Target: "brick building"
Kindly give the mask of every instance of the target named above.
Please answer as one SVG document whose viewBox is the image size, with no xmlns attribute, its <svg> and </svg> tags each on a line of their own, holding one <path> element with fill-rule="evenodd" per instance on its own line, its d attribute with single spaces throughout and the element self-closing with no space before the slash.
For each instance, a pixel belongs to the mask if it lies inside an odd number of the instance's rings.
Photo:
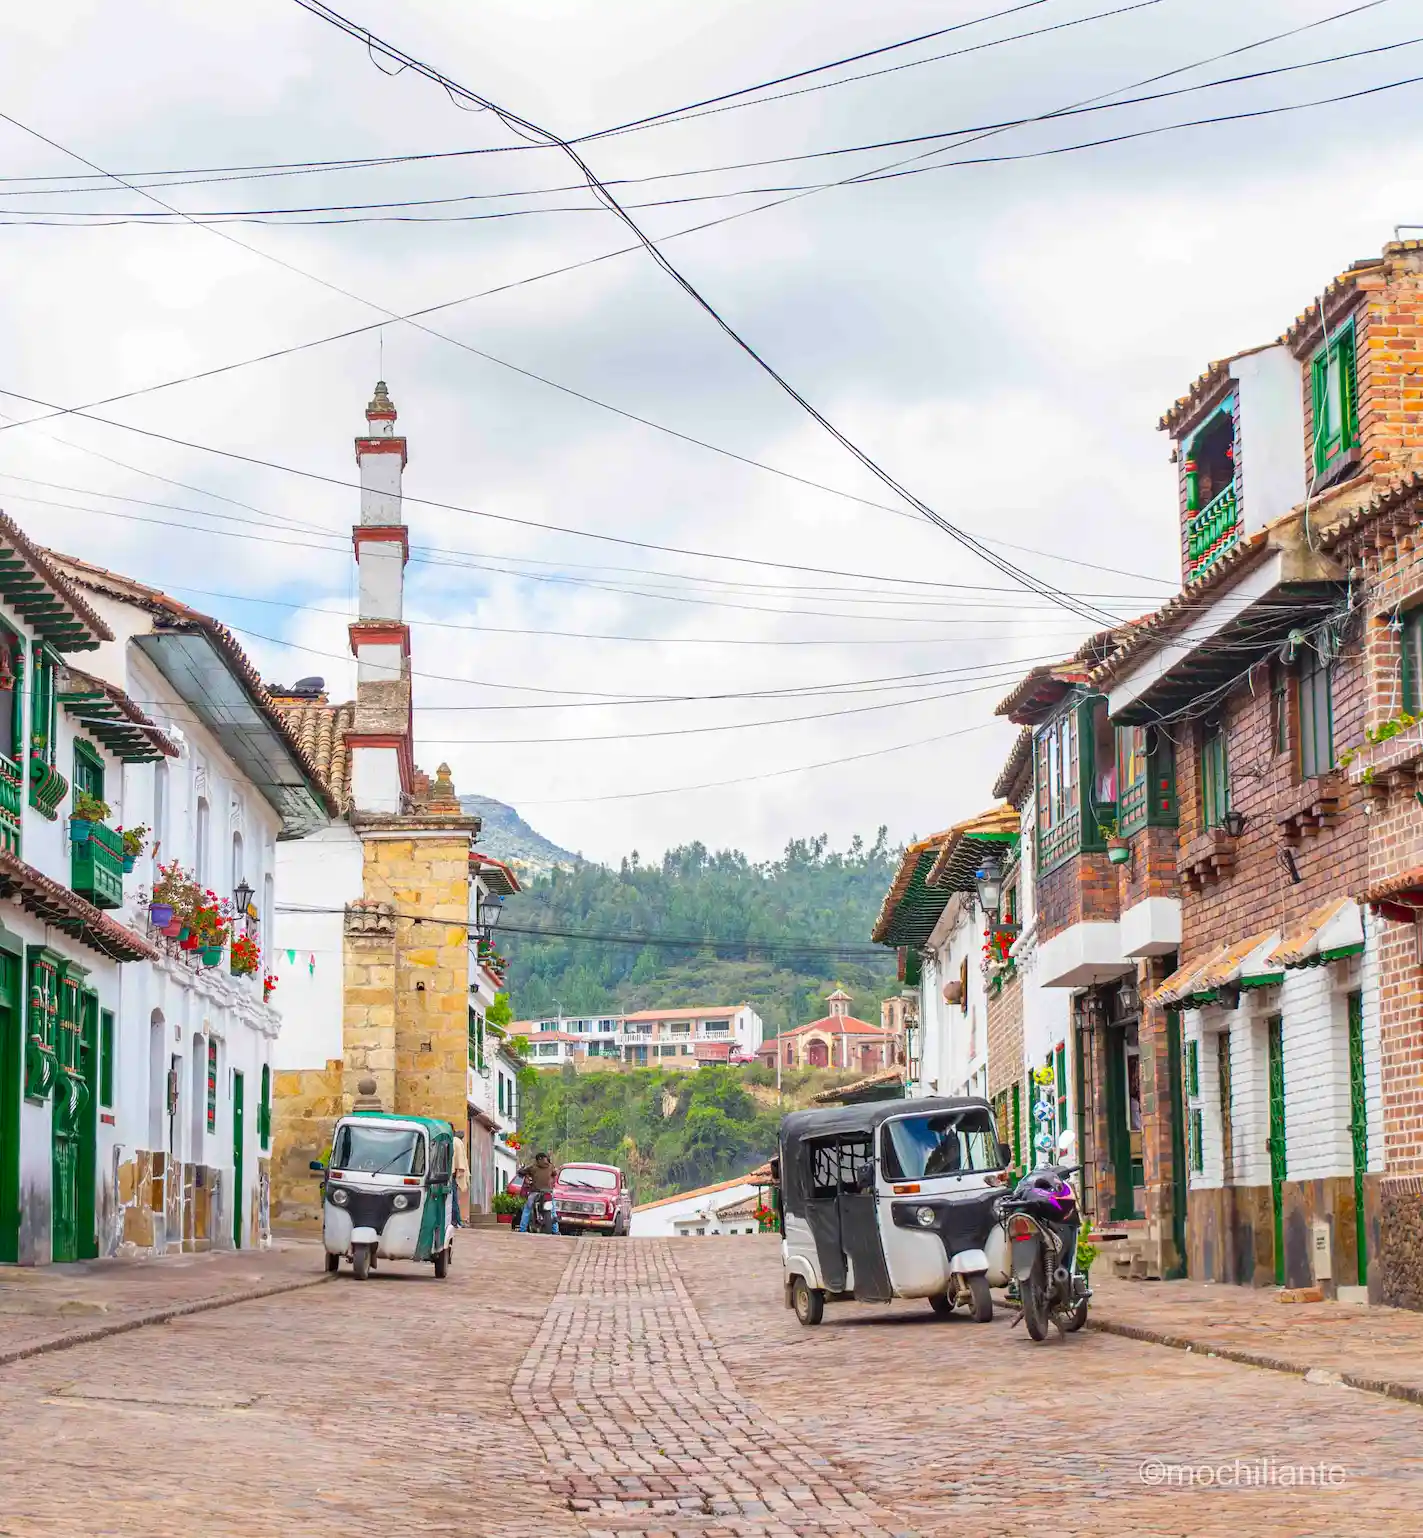
<svg viewBox="0 0 1423 1538">
<path fill-rule="evenodd" d="M 1368 1169 L 1382 1171 L 1377 1180 L 1377 1249 L 1372 1279 L 1383 1302 L 1423 1309 L 1423 1028 L 1420 1024 L 1420 967 L 1423 963 L 1423 815 L 1418 794 L 1423 786 L 1423 676 L 1419 645 L 1423 624 L 1423 482 L 1416 474 L 1394 484 L 1321 536 L 1321 545 L 1349 572 L 1361 616 L 1363 664 L 1363 729 L 1340 741 L 1340 757 L 1353 792 L 1365 799 L 1368 821 L 1367 864 L 1361 892 L 1369 904 L 1376 941 L 1374 979 L 1377 989 L 1378 1117 L 1369 1119 Z"/>
<path fill-rule="evenodd" d="M 1394 1100 L 1398 1148 L 1407 1147 L 1407 1093 L 1386 1086 L 1378 1004 L 1381 951 L 1388 947 L 1392 981 L 1390 1078 L 1404 1065 L 1416 1027 L 1416 974 L 1410 979 L 1386 911 L 1365 912 L 1356 898 L 1406 876 L 1411 819 L 1400 803 L 1376 801 L 1364 765 L 1344 775 L 1340 767 L 1387 718 L 1402 680 L 1400 626 L 1408 579 L 1396 554 L 1362 603 L 1350 569 L 1402 505 L 1393 489 L 1423 462 L 1415 367 L 1423 317 L 1423 248 L 1403 241 L 1348 269 L 1276 341 L 1213 364 L 1163 418 L 1179 463 L 1182 593 L 1129 631 L 1090 675 L 1114 724 L 1171 754 L 1179 800 L 1183 963 L 1146 998 L 1146 1009 L 1182 1018 L 1190 1273 L 1207 1279 L 1383 1288 L 1380 1260 L 1385 1094 Z M 1160 1099 L 1144 1106 L 1150 1144 L 1179 1155 L 1181 1132 Z M 1146 1159 L 1147 1202 L 1162 1206 L 1165 1168 Z M 1407 1205 L 1407 1175 L 1393 1189 Z"/>
</svg>

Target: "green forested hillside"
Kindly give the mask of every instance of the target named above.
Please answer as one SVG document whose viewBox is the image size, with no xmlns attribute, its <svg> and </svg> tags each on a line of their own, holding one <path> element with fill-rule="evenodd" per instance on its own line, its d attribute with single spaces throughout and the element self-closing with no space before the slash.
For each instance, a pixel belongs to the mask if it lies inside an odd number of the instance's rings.
<svg viewBox="0 0 1423 1538">
<path fill-rule="evenodd" d="M 512 959 L 509 987 L 515 1018 L 529 1019 L 561 1012 L 576 1015 L 684 1005 L 752 1003 L 765 1021 L 768 1034 L 823 1015 L 823 997 L 838 982 L 853 994 L 856 1015 L 877 1021 L 880 1000 L 896 988 L 893 953 L 846 958 L 776 949 L 788 941 L 866 946 L 877 909 L 896 867 L 898 852 L 887 847 L 884 828 L 869 847 L 858 836 L 844 852 L 831 850 L 825 837 L 791 841 L 779 861 L 755 864 L 739 851 L 710 852 L 699 842 L 669 851 L 658 865 L 643 865 L 635 851 L 617 870 L 587 862 L 540 877 L 506 906 L 507 924 L 603 935 L 685 936 L 719 941 L 717 950 L 695 945 L 670 947 L 534 937 L 501 930 L 500 945 Z"/>
<path fill-rule="evenodd" d="M 774 1154 L 781 1111 L 804 1105 L 815 1091 L 854 1076 L 807 1069 L 783 1075 L 783 1107 L 777 1105 L 773 1071 L 761 1067 L 731 1068 L 710 1067 L 678 1073 L 653 1069 L 578 1074 L 571 1069 L 524 1073 L 519 1131 L 527 1154 L 547 1149 L 559 1164 L 578 1158 L 619 1165 L 631 1178 L 635 1202 L 645 1202 L 747 1173 Z"/>
</svg>

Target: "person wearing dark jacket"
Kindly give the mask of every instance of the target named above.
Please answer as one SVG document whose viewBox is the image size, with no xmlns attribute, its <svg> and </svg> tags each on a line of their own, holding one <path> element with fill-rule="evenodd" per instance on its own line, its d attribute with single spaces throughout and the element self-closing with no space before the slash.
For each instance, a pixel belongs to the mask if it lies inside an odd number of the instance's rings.
<svg viewBox="0 0 1423 1538">
<path fill-rule="evenodd" d="M 555 1184 L 556 1170 L 548 1153 L 540 1150 L 531 1164 L 520 1169 L 519 1173 L 524 1177 L 526 1196 L 525 1203 L 519 1226 L 520 1232 L 527 1233 L 532 1219 L 536 1197 L 540 1194 L 551 1194 Z M 555 1234 L 559 1233 L 555 1208 L 552 1217 L 551 1231 Z"/>
</svg>

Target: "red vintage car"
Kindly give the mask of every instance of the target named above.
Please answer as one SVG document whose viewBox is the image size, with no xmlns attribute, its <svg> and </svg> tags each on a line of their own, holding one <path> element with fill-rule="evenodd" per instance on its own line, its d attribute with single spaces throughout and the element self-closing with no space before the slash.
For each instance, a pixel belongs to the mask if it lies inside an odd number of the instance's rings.
<svg viewBox="0 0 1423 1538">
<path fill-rule="evenodd" d="M 554 1189 L 554 1201 L 560 1233 L 571 1234 L 593 1231 L 625 1237 L 629 1234 L 632 1209 L 631 1189 L 622 1171 L 613 1165 L 579 1162 L 564 1165 L 558 1172 Z"/>
</svg>

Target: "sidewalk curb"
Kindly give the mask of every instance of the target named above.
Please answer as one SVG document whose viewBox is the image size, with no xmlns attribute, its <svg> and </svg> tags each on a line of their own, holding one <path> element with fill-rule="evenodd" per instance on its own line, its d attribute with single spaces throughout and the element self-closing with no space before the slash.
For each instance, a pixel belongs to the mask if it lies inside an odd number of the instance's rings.
<svg viewBox="0 0 1423 1538">
<path fill-rule="evenodd" d="M 334 1280 L 330 1274 L 323 1274 L 193 1301 L 76 1331 L 46 1340 L 0 1351 L 0 1369 L 33 1357 L 69 1349 L 179 1318 L 216 1310 L 232 1305 L 266 1298 L 319 1285 Z"/>
<path fill-rule="evenodd" d="M 1088 1328 L 1099 1332 L 1304 1378 L 1315 1372 L 1325 1375 L 1328 1381 L 1366 1392 L 1423 1406 L 1423 1386 L 1335 1370 L 1331 1368 L 1285 1360 L 1247 1349 L 1225 1346 L 1146 1327 L 1089 1317 Z"/>
</svg>

